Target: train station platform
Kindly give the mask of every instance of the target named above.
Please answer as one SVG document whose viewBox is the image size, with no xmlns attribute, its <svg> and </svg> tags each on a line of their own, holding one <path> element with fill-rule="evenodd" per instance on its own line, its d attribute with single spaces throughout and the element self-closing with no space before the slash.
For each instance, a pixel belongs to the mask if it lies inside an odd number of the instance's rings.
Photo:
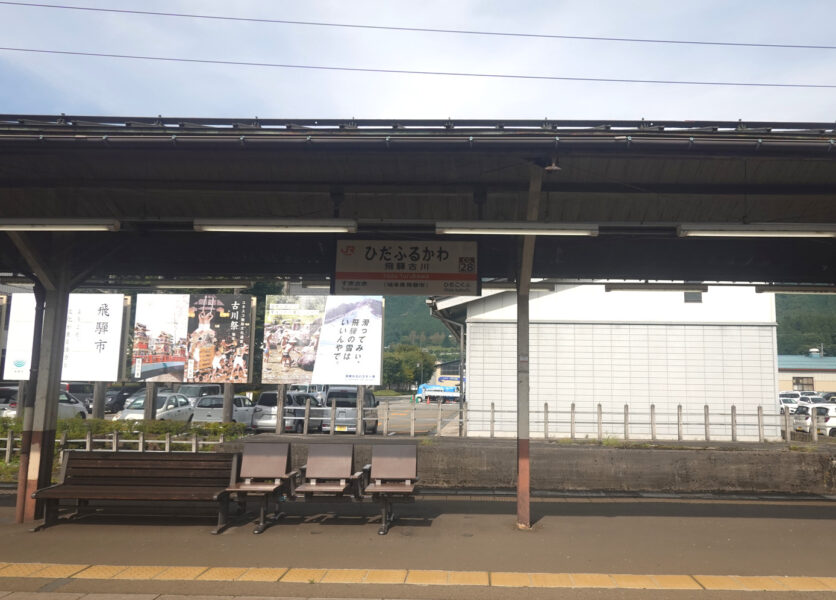
<svg viewBox="0 0 836 600">
<path fill-rule="evenodd" d="M 225 600 L 236 598 L 521 598 L 630 598 L 736 598 L 745 590 L 749 597 L 810 597 L 809 592 L 836 593 L 836 574 L 832 566 L 832 543 L 836 536 L 836 502 L 824 498 L 780 499 L 729 497 L 572 497 L 536 499 L 531 506 L 535 524 L 531 531 L 516 530 L 514 499 L 467 496 L 429 496 L 396 508 L 399 518 L 386 537 L 377 534 L 378 511 L 374 505 L 295 503 L 285 505 L 286 514 L 261 535 L 252 535 L 253 523 L 245 517 L 219 536 L 210 535 L 216 515 L 210 510 L 197 510 L 188 518 L 168 516 L 157 508 L 94 515 L 36 532 L 14 522 L 14 495 L 0 493 L 0 600 L 178 600 L 185 597 Z"/>
</svg>

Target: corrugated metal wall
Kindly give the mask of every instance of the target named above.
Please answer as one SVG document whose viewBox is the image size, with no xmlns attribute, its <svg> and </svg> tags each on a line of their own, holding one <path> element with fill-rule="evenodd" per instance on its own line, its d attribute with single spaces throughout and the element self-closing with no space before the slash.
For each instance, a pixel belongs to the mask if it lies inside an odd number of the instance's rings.
<svg viewBox="0 0 836 600">
<path fill-rule="evenodd" d="M 757 406 L 763 406 L 766 437 L 780 437 L 777 414 L 776 347 L 774 326 L 707 325 L 531 323 L 531 437 L 543 435 L 543 405 L 548 403 L 550 436 L 568 437 L 571 403 L 576 405 L 576 436 L 593 438 L 597 437 L 597 404 L 602 404 L 604 437 L 624 437 L 624 404 L 629 406 L 629 436 L 636 439 L 650 438 L 650 405 L 655 405 L 658 438 L 677 438 L 677 406 L 682 405 L 684 439 L 701 439 L 705 437 L 704 406 L 709 405 L 711 439 L 719 440 L 731 438 L 731 406 L 737 406 L 738 439 L 757 439 Z M 495 405 L 494 428 L 496 436 L 515 434 L 516 388 L 516 332 L 514 323 L 468 323 L 468 431 L 470 435 L 490 435 L 490 402 Z"/>
</svg>

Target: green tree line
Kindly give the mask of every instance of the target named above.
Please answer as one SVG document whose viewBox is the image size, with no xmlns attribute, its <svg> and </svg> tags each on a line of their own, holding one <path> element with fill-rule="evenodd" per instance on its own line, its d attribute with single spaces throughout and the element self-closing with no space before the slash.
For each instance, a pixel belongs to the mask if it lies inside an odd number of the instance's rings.
<svg viewBox="0 0 836 600">
<path fill-rule="evenodd" d="M 836 356 L 836 295 L 812 295 L 776 294 L 776 301 L 778 353 L 786 355 L 803 355 L 808 353 L 811 348 L 823 347 L 825 356 Z"/>
</svg>

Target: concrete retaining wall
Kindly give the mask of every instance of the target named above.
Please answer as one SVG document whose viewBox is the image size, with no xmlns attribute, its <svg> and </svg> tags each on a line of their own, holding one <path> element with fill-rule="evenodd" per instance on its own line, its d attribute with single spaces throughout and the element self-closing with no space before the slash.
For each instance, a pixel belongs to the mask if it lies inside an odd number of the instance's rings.
<svg viewBox="0 0 836 600">
<path fill-rule="evenodd" d="M 582 492 L 605 491 L 612 492 L 829 494 L 836 494 L 836 454 L 833 448 L 807 452 L 793 451 L 782 445 L 725 445 L 719 448 L 652 448 L 640 447 L 614 448 L 595 445 L 531 442 L 531 489 L 536 492 Z M 371 461 L 371 445 L 381 443 L 412 443 L 418 445 L 418 468 L 419 484 L 421 488 L 511 490 L 516 486 L 516 443 L 511 440 L 489 440 L 430 438 L 414 440 L 346 437 L 328 438 L 316 436 L 307 438 L 264 434 L 247 439 L 246 444 L 280 440 L 291 443 L 293 467 L 305 464 L 308 445 L 314 443 L 354 443 L 356 471 Z M 240 449 L 241 442 L 226 444 L 225 449 Z"/>
</svg>

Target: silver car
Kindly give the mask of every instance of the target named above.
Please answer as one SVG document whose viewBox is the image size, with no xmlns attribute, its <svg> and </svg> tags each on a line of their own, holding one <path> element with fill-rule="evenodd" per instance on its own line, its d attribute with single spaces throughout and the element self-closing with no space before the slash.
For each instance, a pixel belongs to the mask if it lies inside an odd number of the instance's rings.
<svg viewBox="0 0 836 600">
<path fill-rule="evenodd" d="M 156 414 L 156 420 L 182 421 L 191 422 L 194 410 L 186 396 L 172 392 L 158 392 L 155 400 Z M 143 396 L 127 403 L 124 409 L 117 414 L 114 420 L 143 420 L 145 415 L 144 409 L 146 398 L 144 394 Z"/>
<path fill-rule="evenodd" d="M 793 429 L 798 432 L 811 433 L 811 416 L 816 410 L 817 422 L 817 427 L 820 427 L 825 416 L 827 415 L 829 404 L 818 403 L 816 404 L 799 404 L 798 408 L 793 416 Z"/>
<path fill-rule="evenodd" d="M 323 411 L 318 401 L 314 395 L 306 393 L 291 392 L 286 395 L 285 401 L 283 431 L 288 432 L 302 433 L 304 429 L 304 416 L 306 401 L 311 399 L 311 409 L 309 415 L 308 432 L 319 431 L 323 423 Z M 255 407 L 252 427 L 258 431 L 276 431 L 277 391 L 264 391 L 260 396 Z"/>
<path fill-rule="evenodd" d="M 57 418 L 61 419 L 78 418 L 85 419 L 88 413 L 85 405 L 71 394 L 61 391 L 58 395 L 58 407 Z M 19 408 L 20 408 L 16 398 L 10 401 L 2 415 L 8 418 L 16 418 Z"/>
<path fill-rule="evenodd" d="M 220 423 L 223 419 L 223 403 L 224 397 L 221 395 L 211 395 L 198 398 L 194 410 L 193 423 Z M 251 400 L 245 396 L 236 396 L 232 398 L 233 410 L 232 420 L 236 423 L 242 423 L 247 427 L 251 427 L 255 408 Z"/>
<path fill-rule="evenodd" d="M 352 386 L 337 387 L 333 385 L 328 392 L 325 409 L 328 415 L 322 422 L 322 431 L 330 434 L 330 407 L 335 404 L 336 412 L 334 422 L 336 432 L 357 433 L 357 389 Z M 366 391 L 363 404 L 363 433 L 376 433 L 378 428 L 377 411 L 378 403 L 372 392 Z"/>
</svg>

